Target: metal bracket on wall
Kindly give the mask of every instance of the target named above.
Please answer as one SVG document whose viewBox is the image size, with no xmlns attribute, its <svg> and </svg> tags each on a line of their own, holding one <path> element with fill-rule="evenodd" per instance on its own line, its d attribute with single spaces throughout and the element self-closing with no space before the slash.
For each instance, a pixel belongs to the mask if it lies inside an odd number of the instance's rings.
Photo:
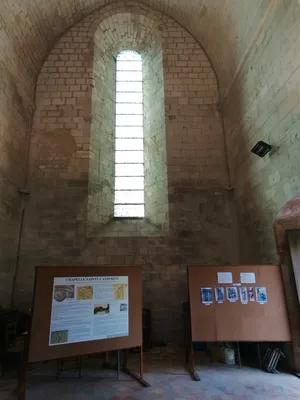
<svg viewBox="0 0 300 400">
<path fill-rule="evenodd" d="M 30 191 L 26 189 L 18 189 L 19 194 L 24 195 L 30 195 Z"/>
</svg>

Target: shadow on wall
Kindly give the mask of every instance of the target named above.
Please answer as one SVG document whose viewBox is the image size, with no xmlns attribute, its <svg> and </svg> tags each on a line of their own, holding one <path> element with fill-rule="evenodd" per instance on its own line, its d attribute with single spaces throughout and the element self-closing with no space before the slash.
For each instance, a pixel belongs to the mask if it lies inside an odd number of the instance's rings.
<svg viewBox="0 0 300 400">
<path fill-rule="evenodd" d="M 20 95 L 12 76 L 7 72 L 5 68 L 0 67 L 0 176 L 0 285 L 1 289 L 0 294 L 0 305 L 4 307 L 10 306 L 12 285 L 16 269 L 18 244 L 22 203 L 19 189 L 23 188 L 26 172 L 26 167 L 28 143 L 28 134 L 32 112 L 31 114 L 32 107 L 30 104 L 26 105 L 27 100 L 24 100 Z"/>
<path fill-rule="evenodd" d="M 231 184 L 234 188 L 234 195 L 237 218 L 237 220 L 239 263 L 254 263 L 270 262 L 270 260 L 266 260 L 264 256 L 264 245 L 260 241 L 261 235 L 266 229 L 267 220 L 264 214 L 264 207 L 261 202 L 261 198 L 259 192 L 255 189 L 259 183 L 253 173 L 253 164 L 257 161 L 260 165 L 264 164 L 265 160 L 255 160 L 257 156 L 251 153 L 251 149 L 255 143 L 247 137 L 247 127 L 244 122 L 247 104 L 244 98 L 245 94 L 242 87 L 242 78 L 238 77 L 238 82 L 234 82 L 228 97 L 223 101 L 222 108 L 222 115 L 224 119 L 224 125 L 227 148 Z"/>
</svg>

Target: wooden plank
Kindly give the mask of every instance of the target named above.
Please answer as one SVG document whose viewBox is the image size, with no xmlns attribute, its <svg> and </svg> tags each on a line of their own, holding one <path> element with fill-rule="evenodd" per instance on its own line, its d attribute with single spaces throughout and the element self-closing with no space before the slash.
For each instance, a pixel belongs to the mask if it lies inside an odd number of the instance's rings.
<svg viewBox="0 0 300 400">
<path fill-rule="evenodd" d="M 288 319 L 281 274 L 279 266 L 273 265 L 240 265 L 236 266 L 188 266 L 188 273 L 189 295 L 190 301 L 192 341 L 271 341 L 286 342 L 291 341 L 291 334 Z M 236 287 L 260 287 L 266 287 L 268 300 L 266 303 L 250 302 L 248 298 L 248 304 L 242 304 L 239 293 L 238 301 L 233 303 L 229 302 L 226 297 L 226 287 L 232 287 L 232 284 L 222 284 L 218 283 L 217 272 L 232 272 L 233 279 L 233 283 L 242 285 Z M 213 292 L 213 303 L 209 305 L 203 304 L 201 300 L 201 289 L 206 287 L 214 289 L 219 286 L 224 287 L 225 293 L 225 300 L 223 304 L 218 304 L 215 299 L 215 295 Z M 240 272 L 254 272 L 256 276 L 256 283 L 245 284 L 241 284 L 240 277 Z"/>
<path fill-rule="evenodd" d="M 49 266 L 45 267 L 37 267 L 33 309 L 32 325 L 31 330 L 28 362 L 32 363 L 41 361 L 82 355 L 142 346 L 142 281 L 141 268 L 135 266 L 123 267 L 83 266 L 54 267 Z M 129 330 L 129 336 L 123 337 L 66 344 L 62 344 L 55 346 L 49 346 L 49 339 L 52 299 L 54 277 L 88 277 L 90 276 L 128 276 Z"/>
</svg>

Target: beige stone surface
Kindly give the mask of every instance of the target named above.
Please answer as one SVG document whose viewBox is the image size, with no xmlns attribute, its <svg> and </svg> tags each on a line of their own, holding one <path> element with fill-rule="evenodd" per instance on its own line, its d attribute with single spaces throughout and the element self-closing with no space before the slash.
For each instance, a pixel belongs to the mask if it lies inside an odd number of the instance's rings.
<svg viewBox="0 0 300 400">
<path fill-rule="evenodd" d="M 157 337 L 167 338 L 181 335 L 180 302 L 186 298 L 185 267 L 188 263 L 276 262 L 277 258 L 272 225 L 281 207 L 300 191 L 299 144 L 299 66 L 300 10 L 299 1 L 274 0 L 152 0 L 139 2 L 99 0 L 2 0 L 0 10 L 0 283 L 0 304 L 9 304 L 14 273 L 17 268 L 17 304 L 27 307 L 31 300 L 35 264 L 143 264 L 145 284 L 145 305 L 154 309 L 154 324 Z M 169 229 L 163 235 L 154 224 L 130 222 L 106 227 L 92 236 L 87 234 L 88 214 L 101 204 L 104 210 L 112 199 L 107 189 L 111 182 L 102 190 L 105 195 L 90 202 L 91 165 L 106 171 L 108 158 L 95 159 L 107 143 L 97 142 L 97 131 L 112 108 L 107 102 L 99 113 L 95 131 L 90 128 L 93 121 L 94 49 L 94 30 L 101 25 L 98 35 L 106 49 L 122 39 L 124 45 L 145 43 L 145 31 L 161 43 L 161 58 L 155 53 L 151 60 L 156 81 L 152 81 L 162 107 L 149 107 L 148 131 L 153 132 L 152 145 L 165 136 L 166 154 L 155 153 L 164 174 L 152 174 L 153 182 L 149 187 L 160 205 L 155 223 L 163 221 L 167 208 Z M 258 140 L 265 140 L 275 148 L 262 160 L 251 153 L 251 149 Z M 163 61 L 163 86 L 157 73 L 157 63 Z M 150 121 L 160 108 L 160 117 L 154 124 Z M 30 188 L 30 196 L 20 194 L 19 189 Z M 149 213 L 155 215 L 157 209 L 149 207 Z M 98 67 L 104 67 L 100 53 Z M 29 153 L 30 175 L 26 166 Z M 149 172 L 153 162 L 149 156 Z M 227 191 L 230 184 L 234 191 Z M 126 34 L 130 29 L 130 41 Z M 20 224 L 22 229 L 19 243 Z"/>
<path fill-rule="evenodd" d="M 280 210 L 288 200 L 300 193 L 300 166 L 299 161 L 300 147 L 299 127 L 300 61 L 298 50 L 300 43 L 300 8 L 297 2 L 278 1 L 265 23 L 263 31 L 254 44 L 252 51 L 221 108 L 224 119 L 232 184 L 236 188 L 235 195 L 237 201 L 241 235 L 240 250 L 242 262 L 277 262 L 273 229 L 273 224 Z M 263 140 L 275 147 L 266 157 L 260 158 L 249 152 L 258 140 Z"/>
<path fill-rule="evenodd" d="M 181 304 L 186 298 L 186 264 L 194 263 L 229 263 L 235 260 L 233 201 L 226 189 L 228 185 L 222 123 L 218 110 L 219 97 L 216 76 L 205 53 L 190 34 L 177 23 L 161 13 L 153 12 L 138 5 L 125 8 L 117 6 L 93 13 L 62 36 L 50 53 L 40 73 L 37 85 L 35 113 L 31 141 L 29 185 L 31 194 L 26 210 L 20 265 L 17 282 L 17 304 L 30 304 L 35 264 L 71 264 L 142 265 L 144 273 L 144 305 L 153 309 L 154 336 L 170 340 L 182 338 Z M 147 221 L 108 221 L 104 227 L 97 213 L 106 213 L 106 207 L 112 207 L 113 176 L 109 177 L 110 166 L 113 162 L 113 102 L 108 101 L 114 94 L 113 78 L 115 71 L 112 61 L 111 45 L 123 43 L 115 38 L 122 35 L 122 29 L 133 33 L 133 38 L 145 30 L 147 41 L 130 41 L 121 46 L 135 45 L 145 59 L 152 57 L 152 67 L 159 56 L 160 71 L 156 68 L 145 76 L 146 84 L 145 90 L 152 99 L 146 101 L 146 111 L 152 120 L 145 118 L 146 154 L 146 165 L 149 170 L 152 162 L 157 164 L 146 178 L 146 191 L 153 210 L 146 209 Z M 168 229 L 159 230 L 154 217 L 159 221 L 161 211 L 167 213 Z M 100 195 L 95 199 L 94 192 L 97 179 Z M 166 203 L 167 211 L 163 210 L 160 195 Z M 156 101 L 163 106 L 158 110 L 147 107 L 156 107 Z M 157 188 L 149 187 L 152 178 Z M 155 92 L 147 91 L 147 85 Z M 89 230 L 92 221 L 94 230 Z"/>
<path fill-rule="evenodd" d="M 221 82 L 221 86 L 226 89 L 254 36 L 267 9 L 274 1 L 268 0 L 147 0 L 143 0 L 142 3 L 173 18 L 189 30 L 192 34 L 203 46 L 211 59 Z M 51 48 L 62 33 L 69 29 L 77 22 L 99 8 L 111 3 L 119 3 L 123 5 L 131 4 L 132 0 L 119 1 L 109 0 L 54 0 L 50 1 L 40 0 L 33 2 L 29 0 L 16 1 L 2 0 L 1 13 L 2 18 L 0 22 L 4 27 L 1 53 L 5 56 L 7 67 L 14 71 L 15 75 L 19 79 L 21 72 L 24 88 L 29 87 L 37 77 L 40 69 Z M 20 66 L 20 71 L 15 67 Z"/>
</svg>

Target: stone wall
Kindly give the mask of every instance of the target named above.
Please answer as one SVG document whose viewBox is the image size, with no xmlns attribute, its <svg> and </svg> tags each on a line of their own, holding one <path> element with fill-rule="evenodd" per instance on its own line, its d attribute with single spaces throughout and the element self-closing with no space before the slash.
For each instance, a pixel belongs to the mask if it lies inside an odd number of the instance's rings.
<svg viewBox="0 0 300 400">
<path fill-rule="evenodd" d="M 8 22 L 5 18 L 7 10 L 5 5 L 1 9 L 0 32 L 0 149 L 0 288 L 0 306 L 5 307 L 10 305 L 13 284 L 15 273 L 18 268 L 18 248 L 20 227 L 23 211 L 23 197 L 18 190 L 26 188 L 26 169 L 32 118 L 34 110 L 34 73 L 36 69 L 31 58 L 26 55 L 26 50 L 18 46 L 16 38 L 20 32 L 18 24 L 11 30 Z"/>
<path fill-rule="evenodd" d="M 235 195 L 239 223 L 239 237 L 240 263 L 278 263 L 274 236 L 273 225 L 281 208 L 300 191 L 300 166 L 299 162 L 300 144 L 299 128 L 300 116 L 300 59 L 298 53 L 300 42 L 300 8 L 297 2 L 278 1 L 265 20 L 263 28 L 257 38 L 248 57 L 222 106 L 227 141 L 232 183 L 235 188 Z M 296 294 L 294 277 L 289 256 L 285 254 L 285 260 L 281 258 L 287 303 L 294 343 L 294 359 L 299 369 L 300 362 L 298 341 L 299 333 L 298 318 L 294 316 L 299 310 L 299 301 Z M 262 159 L 251 153 L 251 149 L 260 139 L 274 146 L 272 151 Z M 289 213 L 290 219 L 294 213 Z"/>
<path fill-rule="evenodd" d="M 299 125 L 300 119 L 300 61 L 297 50 L 300 44 L 300 8 L 297 2 L 289 2 L 279 1 L 271 11 L 260 34 L 254 43 L 252 50 L 231 90 L 222 105 L 228 148 L 231 175 L 238 207 L 240 226 L 240 262 L 277 262 L 277 258 L 273 230 L 273 224 L 281 207 L 290 199 L 299 193 L 300 177 L 299 153 L 300 149 Z M 273 151 L 262 159 L 250 152 L 258 140 L 262 140 L 274 146 Z"/>
<path fill-rule="evenodd" d="M 77 24 L 59 40 L 51 52 L 41 72 L 37 87 L 36 113 L 32 135 L 30 163 L 30 201 L 27 206 L 17 293 L 18 304 L 23 307 L 29 306 L 31 300 L 35 265 L 54 265 L 128 265 L 137 264 L 143 266 L 144 292 L 144 305 L 151 308 L 153 313 L 154 339 L 182 340 L 181 302 L 187 299 L 186 280 L 186 265 L 190 263 L 197 264 L 221 264 L 234 263 L 236 259 L 235 236 L 231 194 L 226 190 L 228 185 L 227 178 L 222 125 L 218 110 L 218 89 L 215 74 L 203 50 L 187 31 L 165 16 L 133 3 L 130 7 L 109 6 Z M 94 46 L 94 34 L 101 21 L 108 21 L 114 14 L 126 31 L 126 25 L 130 20 L 151 21 L 151 25 L 163 27 L 155 33 L 161 37 L 164 81 L 164 95 L 168 186 L 167 190 L 170 227 L 168 233 L 160 234 L 156 232 L 140 235 L 123 225 L 122 234 L 114 235 L 109 232 L 92 234 L 87 231 L 89 175 L 92 153 L 91 125 Z"/>
<path fill-rule="evenodd" d="M 146 51 L 142 51 L 143 59 L 143 80 L 144 102 L 144 160 L 145 182 L 145 214 L 148 220 L 162 231 L 168 232 L 169 226 L 168 188 L 167 167 L 166 130 L 165 116 L 166 118 L 165 107 L 164 68 L 163 59 L 163 39 L 159 34 L 163 28 L 161 25 L 160 29 L 155 28 L 155 34 L 147 47 Z"/>
<path fill-rule="evenodd" d="M 89 198 L 88 205 L 89 209 L 88 220 L 97 226 L 107 224 L 113 216 L 114 210 L 114 151 L 115 147 L 114 142 L 115 105 L 116 69 L 116 65 L 115 60 L 112 54 L 107 54 L 101 45 L 102 40 L 101 36 L 96 34 L 94 48 L 93 77 L 92 104 L 90 142 L 89 186 Z"/>
<path fill-rule="evenodd" d="M 299 192 L 299 167 L 297 161 L 299 150 L 298 124 L 299 118 L 299 4 L 295 1 L 254 0 L 246 3 L 233 0 L 188 0 L 175 3 L 169 0 L 144 0 L 139 8 L 132 2 L 109 6 L 95 13 L 69 31 L 70 27 L 104 4 L 117 2 L 87 0 L 78 4 L 77 0 L 54 0 L 50 2 L 25 0 L 20 3 L 4 0 L 1 10 L 0 125 L 0 264 L 1 306 L 9 303 L 14 272 L 17 265 L 17 245 L 22 203 L 17 189 L 26 186 L 26 160 L 36 79 L 48 52 L 54 46 L 40 75 L 37 87 L 37 108 L 31 144 L 30 196 L 25 203 L 25 220 L 17 298 L 18 304 L 26 307 L 30 304 L 35 264 L 73 264 L 92 263 L 119 264 L 141 263 L 144 269 L 145 304 L 154 310 L 155 333 L 160 337 L 171 337 L 171 328 L 180 333 L 179 303 L 186 295 L 184 266 L 189 262 L 214 263 L 233 262 L 237 260 L 234 243 L 233 200 L 225 189 L 227 182 L 221 122 L 218 113 L 218 94 L 214 74 L 207 58 L 193 38 L 175 22 L 161 14 L 148 11 L 146 3 L 178 20 L 203 44 L 215 67 L 220 81 L 221 99 L 221 114 L 224 118 L 231 175 L 239 217 L 239 262 L 277 262 L 272 225 L 279 209 L 285 202 Z M 94 35 L 91 31 L 114 16 L 120 21 L 121 30 L 128 26 L 128 15 L 133 13 L 144 24 L 146 16 L 157 26 L 159 20 L 167 28 L 157 32 L 163 42 L 165 127 L 166 131 L 168 190 L 162 190 L 168 198 L 170 230 L 167 235 L 146 226 L 120 222 L 113 227 L 117 237 L 122 229 L 123 238 L 111 237 L 111 227 L 96 238 L 87 234 L 91 186 L 90 171 L 98 137 L 91 126 L 94 73 L 93 65 Z M 252 147 L 260 138 L 271 143 L 276 150 L 262 160 L 250 153 Z M 105 165 L 101 156 L 96 164 L 94 185 L 98 185 L 98 175 Z M 92 207 L 104 206 L 100 197 Z M 67 33 L 55 44 L 63 32 Z M 233 239 L 228 247 L 228 236 Z"/>
<path fill-rule="evenodd" d="M 25 179 L 26 162 L 29 142 L 29 127 L 33 109 L 27 99 L 22 97 L 12 77 L 5 68 L 0 65 L 0 172 L 0 285 L 1 289 L 0 294 L 0 306 L 9 306 L 13 280 L 17 265 L 18 241 L 20 226 L 22 207 L 22 199 L 18 189 L 24 189 Z"/>
<path fill-rule="evenodd" d="M 150 7 L 169 16 L 180 23 L 184 27 L 201 43 L 206 50 L 216 70 L 220 83 L 220 88 L 222 93 L 226 92 L 250 45 L 260 27 L 261 22 L 268 11 L 279 0 L 254 0 L 248 1 L 226 0 L 139 0 L 143 7 Z M 76 23 L 100 8 L 117 2 L 121 4 L 132 5 L 132 0 L 52 0 L 47 2 L 43 0 L 24 0 L 20 1 L 2 0 L 1 14 L 3 26 L 1 33 L 1 47 L 9 57 L 8 69 L 12 70 L 24 65 L 20 70 L 20 74 L 29 73 L 34 83 L 45 59 L 49 51 L 57 40 Z M 10 58 L 13 52 L 15 57 Z"/>
</svg>

